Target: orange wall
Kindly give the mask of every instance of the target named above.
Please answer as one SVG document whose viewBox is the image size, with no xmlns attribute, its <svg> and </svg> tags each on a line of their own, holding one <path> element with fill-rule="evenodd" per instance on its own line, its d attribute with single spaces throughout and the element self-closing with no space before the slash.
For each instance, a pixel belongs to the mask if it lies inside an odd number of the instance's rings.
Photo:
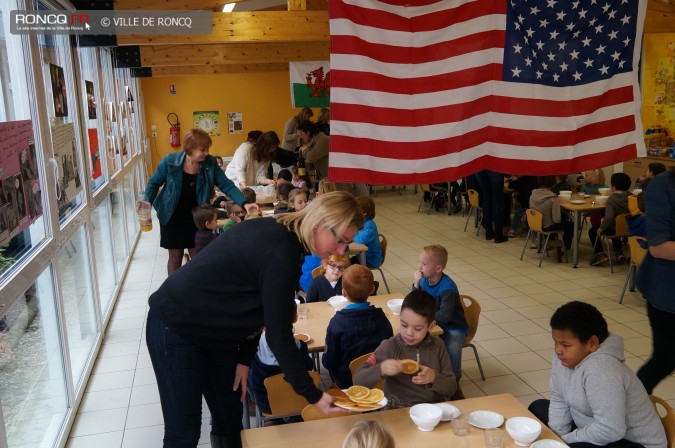
<svg viewBox="0 0 675 448">
<path fill-rule="evenodd" d="M 193 111 L 212 111 L 216 110 L 220 112 L 220 136 L 212 136 L 211 155 L 231 156 L 249 131 L 257 129 L 264 131 L 276 131 L 281 140 L 285 122 L 300 111 L 291 107 L 289 72 L 277 72 L 245 73 L 171 77 L 143 78 L 141 83 L 144 99 L 147 135 L 157 132 L 157 138 L 150 138 L 152 152 L 153 170 L 165 155 L 175 151 L 169 144 L 169 124 L 166 117 L 171 111 L 177 114 L 181 124 L 181 138 L 193 125 Z M 227 128 L 227 112 L 242 112 L 244 133 L 229 135 Z M 173 95 L 168 92 L 171 84 L 175 85 L 177 94 Z M 151 131 L 152 124 L 157 125 L 157 131 Z M 314 110 L 316 117 L 319 110 Z"/>
</svg>

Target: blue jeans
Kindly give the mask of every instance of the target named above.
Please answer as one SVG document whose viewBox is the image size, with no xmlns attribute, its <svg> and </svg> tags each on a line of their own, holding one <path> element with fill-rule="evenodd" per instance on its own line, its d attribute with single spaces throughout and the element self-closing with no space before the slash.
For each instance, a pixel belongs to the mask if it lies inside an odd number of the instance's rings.
<svg viewBox="0 0 675 448">
<path fill-rule="evenodd" d="M 146 336 L 149 352 L 157 380 L 165 427 L 164 448 L 195 448 L 200 438 L 202 398 L 204 396 L 212 416 L 212 435 L 227 438 L 228 447 L 241 447 L 240 432 L 242 428 L 243 407 L 241 401 L 241 389 L 232 390 L 237 362 L 237 348 L 222 348 L 215 346 L 201 346 L 188 341 L 166 326 L 151 310 L 147 318 Z"/>
<path fill-rule="evenodd" d="M 446 345 L 452 366 L 453 372 L 458 382 L 461 377 L 461 364 L 463 341 L 468 333 L 468 329 L 447 329 L 443 328 L 444 332 L 441 336 Z"/>
<path fill-rule="evenodd" d="M 524 208 L 519 204 L 517 204 L 511 224 L 510 229 L 515 232 L 519 229 L 520 222 L 525 212 L 525 208 Z"/>
</svg>

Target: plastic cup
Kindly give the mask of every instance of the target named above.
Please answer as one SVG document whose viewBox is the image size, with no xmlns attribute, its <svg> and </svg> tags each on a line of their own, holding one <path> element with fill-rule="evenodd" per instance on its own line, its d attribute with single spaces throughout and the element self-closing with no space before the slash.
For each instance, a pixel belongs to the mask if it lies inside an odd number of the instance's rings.
<svg viewBox="0 0 675 448">
<path fill-rule="evenodd" d="M 307 317 L 307 303 L 301 301 L 297 299 L 295 299 L 295 301 L 297 306 L 297 310 L 298 318 L 301 319 L 306 319 Z"/>
<path fill-rule="evenodd" d="M 485 429 L 485 448 L 502 448 L 504 439 L 504 430 L 497 428 L 491 429 Z"/>
<path fill-rule="evenodd" d="M 468 433 L 468 428 L 469 424 L 468 420 L 468 416 L 466 413 L 462 412 L 451 421 L 452 428 L 454 435 L 462 437 L 466 436 Z"/>
<path fill-rule="evenodd" d="M 141 231 L 146 232 L 151 231 L 153 227 L 152 222 L 151 212 L 152 206 L 149 202 L 147 202 L 143 196 L 139 196 L 137 203 L 137 214 Z"/>
</svg>

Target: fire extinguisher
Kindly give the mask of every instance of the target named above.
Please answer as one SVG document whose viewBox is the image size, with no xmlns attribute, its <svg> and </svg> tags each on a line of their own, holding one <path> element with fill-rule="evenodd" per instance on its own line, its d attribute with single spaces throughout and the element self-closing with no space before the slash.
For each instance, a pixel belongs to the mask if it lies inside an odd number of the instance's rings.
<svg viewBox="0 0 675 448">
<path fill-rule="evenodd" d="M 167 115 L 167 120 L 171 126 L 170 131 L 170 144 L 172 148 L 177 148 L 181 146 L 180 131 L 180 125 L 178 117 L 175 113 L 171 113 Z M 171 118 L 172 114 L 175 118 L 175 122 L 171 122 Z"/>
</svg>

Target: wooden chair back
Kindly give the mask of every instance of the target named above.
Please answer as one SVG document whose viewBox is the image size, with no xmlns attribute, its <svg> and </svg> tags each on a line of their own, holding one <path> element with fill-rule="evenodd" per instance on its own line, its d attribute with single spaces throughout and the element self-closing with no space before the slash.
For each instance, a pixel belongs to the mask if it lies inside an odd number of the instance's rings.
<svg viewBox="0 0 675 448">
<path fill-rule="evenodd" d="M 526 215 L 527 221 L 529 228 L 537 232 L 544 233 L 543 226 L 543 215 L 540 211 L 531 208 L 526 210 Z"/>
<path fill-rule="evenodd" d="M 668 446 L 672 448 L 675 447 L 675 413 L 670 405 L 663 399 L 653 395 L 648 396 L 652 402 L 659 417 L 663 425 L 668 443 Z M 664 410 L 665 416 L 660 411 L 659 406 L 661 406 Z"/>
<path fill-rule="evenodd" d="M 479 201 L 479 194 L 477 190 L 473 189 L 469 189 L 467 192 L 468 196 L 468 199 L 471 206 L 477 209 L 480 208 Z"/>
<path fill-rule="evenodd" d="M 297 415 L 301 414 L 302 410 L 309 404 L 305 398 L 295 393 L 290 384 L 287 382 L 283 373 L 266 378 L 264 382 L 268 395 L 271 414 L 262 413 L 264 416 L 269 418 Z M 308 371 L 315 385 L 318 386 L 320 379 L 320 373 L 313 371 Z"/>
<path fill-rule="evenodd" d="M 423 192 L 431 193 L 431 192 L 429 184 L 420 184 L 420 186 Z"/>
<path fill-rule="evenodd" d="M 309 404 L 302 410 L 301 414 L 304 421 L 311 421 L 345 416 L 354 414 L 357 412 L 350 411 L 346 411 L 338 413 L 324 414 L 313 404 Z"/>
<path fill-rule="evenodd" d="M 471 343 L 477 331 L 480 317 L 481 307 L 477 300 L 467 295 L 460 295 L 460 299 L 469 328 L 468 333 L 464 341 L 465 346 Z"/>
<path fill-rule="evenodd" d="M 321 265 L 319 266 L 318 266 L 312 270 L 312 278 L 316 278 L 320 276 L 321 275 L 325 274 L 325 270 L 323 266 Z"/>
<path fill-rule="evenodd" d="M 349 364 L 349 368 L 353 379 L 357 370 L 368 358 L 373 352 L 362 355 L 353 360 Z M 381 380 L 376 383 L 375 387 L 383 390 L 383 380 Z"/>
<path fill-rule="evenodd" d="M 629 243 L 631 261 L 634 265 L 639 266 L 644 259 L 647 253 L 647 249 L 645 249 L 640 245 L 640 241 L 646 242 L 646 238 L 637 236 L 632 236 L 628 238 L 628 245 Z"/>
<path fill-rule="evenodd" d="M 387 240 L 385 236 L 381 234 L 379 234 L 379 244 L 381 249 L 382 255 L 382 261 L 381 265 L 384 264 L 385 258 L 386 258 L 387 244 Z"/>
</svg>

